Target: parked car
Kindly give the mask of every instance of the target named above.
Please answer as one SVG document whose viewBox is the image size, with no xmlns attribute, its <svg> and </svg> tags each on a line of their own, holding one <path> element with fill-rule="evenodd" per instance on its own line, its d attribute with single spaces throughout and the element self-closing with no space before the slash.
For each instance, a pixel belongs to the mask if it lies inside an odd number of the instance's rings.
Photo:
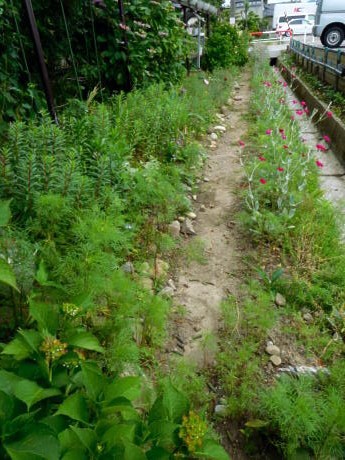
<svg viewBox="0 0 345 460">
<path fill-rule="evenodd" d="M 315 23 L 313 30 L 313 35 L 320 38 L 321 43 L 325 46 L 331 48 L 338 48 L 344 40 L 345 36 L 345 4 L 344 0 L 318 0 Z"/>
<path fill-rule="evenodd" d="M 304 19 L 298 18 L 300 19 L 293 19 L 288 22 L 282 23 L 280 23 L 277 27 L 276 32 L 282 35 L 289 37 L 292 35 L 307 34 L 312 34 L 313 24 L 311 21 Z"/>
</svg>

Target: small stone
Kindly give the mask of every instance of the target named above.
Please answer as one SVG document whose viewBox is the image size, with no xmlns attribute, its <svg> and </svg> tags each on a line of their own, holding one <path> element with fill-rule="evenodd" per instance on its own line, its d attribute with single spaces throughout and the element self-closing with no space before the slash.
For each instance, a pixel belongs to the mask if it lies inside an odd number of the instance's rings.
<svg viewBox="0 0 345 460">
<path fill-rule="evenodd" d="M 194 212 L 188 212 L 186 215 L 186 217 L 190 219 L 195 220 L 197 216 Z"/>
<path fill-rule="evenodd" d="M 224 119 L 224 115 L 219 113 L 217 113 L 216 116 L 219 120 L 223 121 Z"/>
<path fill-rule="evenodd" d="M 199 211 L 201 212 L 205 212 L 206 211 L 206 207 L 203 203 L 200 207 Z"/>
<path fill-rule="evenodd" d="M 281 365 L 282 361 L 280 357 L 281 356 L 273 355 L 271 356 L 270 357 L 270 361 L 274 364 L 272 365 L 277 366 Z"/>
<path fill-rule="evenodd" d="M 176 238 L 179 236 L 181 228 L 181 225 L 179 221 L 177 220 L 174 221 L 168 225 L 168 231 L 171 236 L 175 238 Z"/>
<path fill-rule="evenodd" d="M 216 133 L 212 132 L 210 135 L 210 139 L 214 141 L 218 140 L 218 135 Z"/>
<path fill-rule="evenodd" d="M 216 150 L 217 148 L 217 144 L 211 144 L 210 147 L 211 150 Z"/>
<path fill-rule="evenodd" d="M 225 105 L 221 107 L 221 113 L 224 115 L 228 115 L 229 111 L 228 113 L 228 109 Z"/>
<path fill-rule="evenodd" d="M 237 91 L 240 90 L 240 86 L 236 81 L 233 87 L 234 89 L 235 90 Z"/>
<path fill-rule="evenodd" d="M 215 414 L 219 415 L 220 416 L 226 415 L 227 411 L 227 406 L 222 404 L 219 404 L 215 406 L 215 411 L 214 409 Z"/>
<path fill-rule="evenodd" d="M 181 223 L 183 223 L 185 221 L 185 217 L 183 216 L 179 216 L 177 220 Z"/>
<path fill-rule="evenodd" d="M 128 261 L 127 263 L 126 261 L 126 263 L 122 265 L 121 270 L 122 268 L 123 272 L 133 274 L 135 271 L 133 263 Z"/>
<path fill-rule="evenodd" d="M 311 314 L 312 313 L 306 312 L 308 313 L 304 313 L 302 317 L 304 321 L 308 324 L 314 323 L 313 322 L 314 318 L 313 317 Z"/>
<path fill-rule="evenodd" d="M 170 298 L 171 297 L 174 295 L 174 289 L 170 286 L 165 286 L 158 294 L 161 296 Z"/>
<path fill-rule="evenodd" d="M 196 233 L 194 229 L 192 221 L 188 218 L 183 223 L 181 227 L 181 232 L 187 235 L 196 235 Z"/>
<path fill-rule="evenodd" d="M 280 356 L 281 351 L 280 350 L 276 345 L 270 344 L 266 347 L 265 351 L 270 355 L 275 355 Z"/>
<path fill-rule="evenodd" d="M 226 132 L 226 130 L 225 126 L 219 125 L 216 126 L 212 129 L 215 131 L 223 132 Z"/>
<path fill-rule="evenodd" d="M 197 199 L 197 195 L 192 195 L 192 198 L 195 202 Z"/>
<path fill-rule="evenodd" d="M 169 264 L 165 261 L 161 259 L 156 259 L 155 268 L 155 276 L 159 278 L 162 277 L 166 276 L 167 273 L 169 269 Z"/>
<path fill-rule="evenodd" d="M 171 279 L 169 279 L 167 284 L 175 291 L 177 290 L 176 286 L 173 280 Z"/>
<path fill-rule="evenodd" d="M 204 182 L 208 182 L 211 180 L 209 178 L 205 176 L 203 179 Z"/>
<path fill-rule="evenodd" d="M 278 293 L 277 293 L 275 298 L 275 302 L 277 306 L 285 306 L 286 304 L 286 300 L 284 296 L 282 294 Z"/>
<path fill-rule="evenodd" d="M 193 327 L 194 331 L 197 332 L 201 331 L 201 327 L 197 325 Z M 187 286 L 188 288 L 188 285 Z"/>
<path fill-rule="evenodd" d="M 235 101 L 241 101 L 243 98 L 240 96 L 236 96 L 232 99 Z"/>
</svg>

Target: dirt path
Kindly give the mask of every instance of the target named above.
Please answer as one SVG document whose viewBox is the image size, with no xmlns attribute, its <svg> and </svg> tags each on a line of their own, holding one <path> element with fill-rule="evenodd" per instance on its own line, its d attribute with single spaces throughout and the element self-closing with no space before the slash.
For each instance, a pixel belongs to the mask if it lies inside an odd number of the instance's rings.
<svg viewBox="0 0 345 460">
<path fill-rule="evenodd" d="M 233 221 L 236 204 L 236 191 L 241 177 L 239 157 L 240 152 L 239 139 L 245 134 L 247 126 L 243 116 L 247 111 L 250 96 L 249 83 L 249 72 L 242 75 L 240 85 L 235 85 L 234 96 L 229 112 L 218 124 L 226 127 L 227 131 L 218 140 L 216 150 L 209 150 L 209 156 L 205 170 L 206 181 L 201 186 L 195 205 L 195 211 L 197 218 L 194 225 L 197 235 L 193 237 L 201 240 L 205 246 L 206 264 L 193 262 L 186 267 L 181 269 L 177 277 L 177 290 L 174 300 L 175 305 L 181 305 L 185 307 L 186 313 L 184 320 L 179 324 L 174 334 L 177 348 L 182 342 L 184 346 L 184 356 L 201 365 L 211 364 L 213 360 L 212 339 L 218 330 L 221 310 L 221 302 L 231 293 L 236 294 L 241 275 L 241 255 L 239 238 Z"/>
</svg>

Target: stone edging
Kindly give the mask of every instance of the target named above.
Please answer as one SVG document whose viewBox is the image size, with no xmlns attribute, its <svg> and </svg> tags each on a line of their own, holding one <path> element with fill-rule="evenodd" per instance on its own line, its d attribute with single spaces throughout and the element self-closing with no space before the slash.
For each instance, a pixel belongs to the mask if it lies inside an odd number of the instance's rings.
<svg viewBox="0 0 345 460">
<path fill-rule="evenodd" d="M 340 162 L 345 166 L 345 124 L 337 117 L 333 114 L 331 118 L 326 117 L 316 125 L 319 131 L 323 134 L 327 134 L 332 140 L 332 149 Z M 321 101 L 313 94 L 311 90 L 299 77 L 295 76 L 291 70 L 284 64 L 285 71 L 283 76 L 289 84 L 293 82 L 292 90 L 300 100 L 305 100 L 311 114 L 314 109 L 320 114 L 323 114 L 327 109 L 327 105 Z"/>
</svg>

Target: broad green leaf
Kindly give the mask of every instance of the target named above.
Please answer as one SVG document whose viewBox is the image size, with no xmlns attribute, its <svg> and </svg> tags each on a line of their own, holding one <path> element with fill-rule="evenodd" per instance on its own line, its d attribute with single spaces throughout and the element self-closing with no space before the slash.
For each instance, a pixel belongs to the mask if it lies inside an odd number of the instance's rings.
<svg viewBox="0 0 345 460">
<path fill-rule="evenodd" d="M 0 390 L 0 425 L 1 425 L 3 421 L 11 419 L 14 406 L 14 402 L 12 397 L 4 392 Z"/>
<path fill-rule="evenodd" d="M 221 445 L 216 442 L 217 441 L 212 440 L 209 440 L 205 441 L 201 451 L 197 452 L 196 453 L 197 458 L 203 458 L 211 460 L 230 460 L 230 457 Z"/>
<path fill-rule="evenodd" d="M 34 353 L 38 351 L 38 347 L 42 340 L 42 336 L 37 331 L 31 330 L 19 330 L 17 335 L 9 344 L 5 346 L 2 352 L 2 354 L 13 355 L 17 361 L 25 359 Z"/>
<path fill-rule="evenodd" d="M 90 460 L 90 456 L 84 451 L 80 449 L 71 449 L 73 450 L 69 450 L 62 456 L 61 460 Z"/>
<path fill-rule="evenodd" d="M 57 308 L 53 305 L 38 301 L 37 302 L 32 296 L 29 301 L 29 309 L 30 315 L 32 319 L 36 320 L 39 330 L 46 330 L 54 336 L 59 326 L 59 313 Z"/>
<path fill-rule="evenodd" d="M 75 393 L 68 397 L 67 397 L 59 407 L 59 408 L 55 415 L 61 414 L 69 417 L 74 420 L 77 420 L 83 422 L 88 422 L 88 408 L 85 399 L 80 393 Z"/>
<path fill-rule="evenodd" d="M 166 449 L 167 450 L 172 451 L 180 442 L 179 438 L 177 434 L 177 430 L 180 425 L 174 423 L 169 421 L 163 420 L 157 420 L 149 425 L 149 430 L 153 439 L 156 443 L 158 445 Z"/>
<path fill-rule="evenodd" d="M 46 389 L 41 387 L 32 381 L 23 379 L 15 384 L 14 388 L 13 393 L 18 399 L 24 402 L 27 406 L 28 410 L 36 403 L 44 399 L 51 397 L 56 396 L 61 394 L 60 390 L 54 388 L 50 388 Z"/>
<path fill-rule="evenodd" d="M 253 419 L 255 420 L 250 420 L 247 422 L 245 424 L 246 427 L 255 428 L 261 428 L 266 426 L 270 423 L 269 422 L 258 419 Z"/>
<path fill-rule="evenodd" d="M 85 331 L 81 331 L 67 337 L 66 340 L 68 344 L 76 347 L 98 352 L 103 353 L 104 351 L 103 347 L 101 347 L 98 340 L 92 333 Z"/>
<path fill-rule="evenodd" d="M 153 447 L 151 450 L 146 453 L 147 459 L 150 460 L 170 460 L 170 453 L 160 447 Z"/>
<path fill-rule="evenodd" d="M 22 379 L 15 374 L 12 373 L 4 370 L 0 370 L 0 390 L 4 392 L 9 395 L 13 394 L 14 385 L 22 380 Z"/>
<path fill-rule="evenodd" d="M 124 397 L 129 400 L 132 401 L 136 399 L 140 396 L 141 392 L 141 388 L 142 384 L 141 377 L 137 376 L 130 376 L 126 377 L 120 378 L 114 382 L 108 385 L 105 390 L 105 400 L 109 401 L 120 397 Z"/>
<path fill-rule="evenodd" d="M 124 453 L 123 460 L 147 460 L 147 458 L 142 449 L 136 445 L 131 443 L 127 441 L 124 442 L 125 449 Z"/>
<path fill-rule="evenodd" d="M 88 428 L 82 428 L 76 427 L 72 425 L 70 428 L 75 434 L 77 437 L 79 441 L 85 448 L 91 452 L 95 449 L 97 442 L 97 437 L 94 431 Z"/>
<path fill-rule="evenodd" d="M 118 413 L 121 414 L 122 419 L 126 421 L 133 420 L 140 422 L 140 417 L 138 413 L 135 409 L 130 401 L 123 397 L 113 399 L 109 402 L 105 401 L 106 407 L 103 403 L 102 414 L 104 417 L 113 416 L 114 413 Z"/>
<path fill-rule="evenodd" d="M 48 275 L 43 261 L 41 260 L 39 264 L 39 267 L 36 273 L 36 275 L 35 277 L 38 282 L 43 287 L 48 280 Z"/>
<path fill-rule="evenodd" d="M 41 425 L 33 425 L 33 431 L 23 438 L 18 441 L 3 445 L 12 460 L 36 460 L 40 459 L 49 460 L 59 460 L 60 454 L 59 444 L 57 439 L 48 428 L 44 429 Z"/>
<path fill-rule="evenodd" d="M 11 287 L 19 292 L 19 290 L 16 283 L 16 279 L 12 268 L 4 259 L 0 258 L 0 282 L 5 284 Z"/>
<path fill-rule="evenodd" d="M 11 199 L 9 200 L 3 201 L 2 199 L 0 202 L 0 227 L 4 227 L 4 226 L 8 225 L 11 218 L 11 212 L 10 207 Z"/>
<path fill-rule="evenodd" d="M 96 363 L 90 362 L 83 362 L 81 365 L 82 382 L 85 387 L 88 396 L 94 401 L 96 401 L 100 393 L 102 392 L 105 385 L 105 380 L 104 376 L 99 367 Z"/>
<path fill-rule="evenodd" d="M 149 417 L 149 421 L 151 422 L 162 419 L 168 420 L 173 422 L 180 423 L 183 415 L 187 413 L 189 409 L 189 402 L 186 396 L 179 391 L 168 381 L 164 387 L 162 396 L 158 397 L 150 411 Z"/>
<path fill-rule="evenodd" d="M 132 422 L 125 423 L 115 424 L 105 432 L 101 440 L 103 442 L 107 444 L 109 449 L 117 444 L 121 443 L 125 440 L 132 442 L 134 442 L 135 435 L 136 429 L 136 423 Z"/>
</svg>

